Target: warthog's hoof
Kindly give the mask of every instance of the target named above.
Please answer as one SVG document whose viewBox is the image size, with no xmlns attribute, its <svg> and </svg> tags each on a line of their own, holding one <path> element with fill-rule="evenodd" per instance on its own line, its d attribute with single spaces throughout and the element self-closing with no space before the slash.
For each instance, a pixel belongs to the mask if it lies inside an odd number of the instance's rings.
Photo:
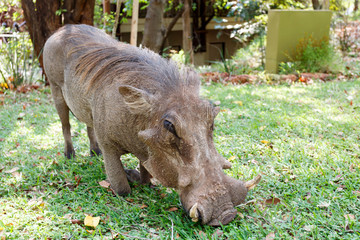
<svg viewBox="0 0 360 240">
<path fill-rule="evenodd" d="M 133 183 L 135 182 L 140 183 L 141 177 L 140 179 L 140 174 L 137 170 L 131 169 L 125 169 L 125 171 L 127 178 L 128 181 Z"/>
<path fill-rule="evenodd" d="M 100 149 L 101 148 L 97 148 L 93 149 L 90 149 L 90 156 L 92 157 L 101 155 L 102 153 Z"/>
</svg>

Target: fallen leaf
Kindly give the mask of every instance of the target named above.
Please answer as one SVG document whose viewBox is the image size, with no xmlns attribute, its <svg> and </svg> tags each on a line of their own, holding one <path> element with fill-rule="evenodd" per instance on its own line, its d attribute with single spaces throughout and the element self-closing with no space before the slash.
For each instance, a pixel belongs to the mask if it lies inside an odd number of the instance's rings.
<svg viewBox="0 0 360 240">
<path fill-rule="evenodd" d="M 269 144 L 270 142 L 266 140 L 261 140 L 261 143 L 265 144 Z"/>
<path fill-rule="evenodd" d="M 305 230 L 309 232 L 313 231 L 311 230 L 316 226 L 312 225 L 306 225 L 304 226 L 304 230 Z"/>
<path fill-rule="evenodd" d="M 233 162 L 231 161 L 235 160 L 236 156 L 230 156 L 232 157 L 228 158 L 228 161 Z"/>
<path fill-rule="evenodd" d="M 273 197 L 275 198 L 270 198 L 265 200 L 265 204 L 270 205 L 272 204 L 275 205 L 279 204 L 281 201 L 279 198 Z"/>
<path fill-rule="evenodd" d="M 205 234 L 203 231 L 199 231 L 198 234 L 201 238 L 207 238 L 206 232 Z"/>
<path fill-rule="evenodd" d="M 345 214 L 344 216 L 346 220 L 354 221 L 355 219 L 355 215 L 351 214 Z"/>
<path fill-rule="evenodd" d="M 100 217 L 94 217 L 87 215 L 86 216 L 84 220 L 84 225 L 87 226 L 91 227 L 96 228 L 96 227 L 99 223 L 100 221 Z"/>
<path fill-rule="evenodd" d="M 234 101 L 234 103 L 240 106 L 243 106 L 243 102 L 241 101 Z"/>
<path fill-rule="evenodd" d="M 6 140 L 4 138 L 0 138 L 0 142 L 2 142 Z"/>
<path fill-rule="evenodd" d="M 172 207 L 170 208 L 166 211 L 173 212 L 178 210 L 178 208 L 176 207 Z"/>
<path fill-rule="evenodd" d="M 360 196 L 360 191 L 354 190 L 353 193 L 354 194 L 357 196 Z"/>
<path fill-rule="evenodd" d="M 84 223 L 80 220 L 76 219 L 71 219 L 71 223 L 73 224 L 77 224 L 80 225 Z"/>
<path fill-rule="evenodd" d="M 216 230 L 212 235 L 212 239 L 216 239 L 220 238 L 223 234 L 223 231 L 219 230 L 221 229 L 216 229 Z"/>
<path fill-rule="evenodd" d="M 100 180 L 99 185 L 104 188 L 109 188 L 110 187 L 110 183 L 108 181 L 104 180 L 102 181 L 101 182 Z"/>
<path fill-rule="evenodd" d="M 23 120 L 23 118 L 25 115 L 25 113 L 21 112 L 18 117 L 17 120 Z"/>
<path fill-rule="evenodd" d="M 237 212 L 238 216 L 243 219 L 244 219 L 244 215 L 240 212 Z"/>
<path fill-rule="evenodd" d="M 140 209 L 143 209 L 149 207 L 145 204 L 144 204 L 140 206 Z"/>
<path fill-rule="evenodd" d="M 275 238 L 275 234 L 276 233 L 272 232 L 270 233 L 266 236 L 265 240 L 273 240 Z"/>
<path fill-rule="evenodd" d="M 19 178 L 23 175 L 21 173 L 17 172 L 13 172 L 11 173 L 13 177 L 18 178 Z"/>
<path fill-rule="evenodd" d="M 330 202 L 319 202 L 321 203 L 317 205 L 317 207 L 324 208 L 326 208 L 330 206 Z"/>
<path fill-rule="evenodd" d="M 44 219 L 44 217 L 42 216 L 37 216 L 37 218 L 36 218 L 38 221 Z"/>
<path fill-rule="evenodd" d="M 15 167 L 15 168 L 10 169 L 12 170 L 5 171 L 5 173 L 12 173 L 17 171 L 18 169 L 19 171 L 19 167 Z"/>
<path fill-rule="evenodd" d="M 71 220 L 71 219 L 73 215 L 74 214 L 66 214 L 62 217 L 70 220 Z"/>
</svg>

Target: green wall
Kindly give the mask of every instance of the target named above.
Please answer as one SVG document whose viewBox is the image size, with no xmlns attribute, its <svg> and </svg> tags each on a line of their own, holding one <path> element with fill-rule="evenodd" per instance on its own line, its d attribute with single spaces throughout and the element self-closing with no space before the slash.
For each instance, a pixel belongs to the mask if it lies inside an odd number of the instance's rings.
<svg viewBox="0 0 360 240">
<path fill-rule="evenodd" d="M 329 36 L 329 32 L 332 13 L 333 12 L 326 10 L 270 10 L 268 14 L 267 36 L 265 69 L 267 73 L 277 73 L 279 63 L 282 62 L 289 61 L 288 55 L 292 56 L 300 39 L 311 36 L 316 39 L 320 39 Z"/>
</svg>

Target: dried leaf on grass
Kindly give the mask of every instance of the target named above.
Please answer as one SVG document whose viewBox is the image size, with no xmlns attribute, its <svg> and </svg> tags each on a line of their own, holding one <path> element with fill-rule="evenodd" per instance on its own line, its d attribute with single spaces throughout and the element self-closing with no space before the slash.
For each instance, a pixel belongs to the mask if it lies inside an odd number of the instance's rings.
<svg viewBox="0 0 360 240">
<path fill-rule="evenodd" d="M 273 240 L 275 238 L 275 234 L 276 233 L 272 232 L 270 233 L 266 236 L 265 240 Z"/>
<path fill-rule="evenodd" d="M 142 204 L 140 207 L 140 209 L 143 209 L 149 207 L 145 204 Z"/>
<path fill-rule="evenodd" d="M 91 227 L 96 228 L 96 227 L 99 223 L 100 221 L 100 217 L 93 217 L 89 215 L 86 215 L 85 219 L 84 220 L 84 225 L 87 226 Z"/>
<path fill-rule="evenodd" d="M 19 171 L 19 167 L 15 167 L 15 168 L 10 169 L 12 170 L 3 171 L 6 173 L 12 173 L 17 171 L 18 169 Z"/>
<path fill-rule="evenodd" d="M 173 212 L 178 210 L 178 208 L 176 207 L 172 207 L 170 208 L 166 211 Z"/>
<path fill-rule="evenodd" d="M 305 225 L 304 228 L 305 231 L 311 232 L 315 226 L 313 225 Z"/>
<path fill-rule="evenodd" d="M 351 214 L 345 214 L 344 216 L 346 220 L 353 221 L 355 220 L 355 215 Z"/>
<path fill-rule="evenodd" d="M 331 202 L 327 202 L 323 201 L 325 202 L 319 202 L 321 203 L 317 205 L 317 207 L 324 208 L 328 208 L 330 206 Z"/>
<path fill-rule="evenodd" d="M 109 188 L 110 187 L 110 183 L 108 181 L 104 180 L 102 181 L 101 182 L 100 180 L 99 185 L 104 188 Z"/>
<path fill-rule="evenodd" d="M 272 198 L 266 199 L 264 203 L 267 205 L 273 205 L 271 204 L 275 205 L 279 204 L 281 201 L 279 198 L 274 197 Z"/>
</svg>

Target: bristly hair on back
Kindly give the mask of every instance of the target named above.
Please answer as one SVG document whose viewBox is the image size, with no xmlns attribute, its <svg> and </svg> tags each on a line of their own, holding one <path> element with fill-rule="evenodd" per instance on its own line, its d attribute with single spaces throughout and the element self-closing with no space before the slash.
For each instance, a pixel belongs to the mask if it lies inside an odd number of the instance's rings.
<svg viewBox="0 0 360 240">
<path fill-rule="evenodd" d="M 79 77 L 80 81 L 87 81 L 87 91 L 94 90 L 103 84 L 110 84 L 116 79 L 120 79 L 124 84 L 128 84 L 140 88 L 145 85 L 147 87 L 152 86 L 152 88 L 162 89 L 169 92 L 174 91 L 185 91 L 190 88 L 194 91 L 199 91 L 200 81 L 198 76 L 192 69 L 185 67 L 180 67 L 174 61 L 162 58 L 161 56 L 145 48 L 139 48 L 110 39 L 103 38 L 110 41 L 92 41 L 85 33 L 77 32 L 75 38 L 75 45 L 74 42 L 74 33 L 70 35 L 66 41 L 72 42 L 73 46 L 68 52 L 67 58 L 73 57 L 75 64 L 75 76 Z"/>
</svg>

